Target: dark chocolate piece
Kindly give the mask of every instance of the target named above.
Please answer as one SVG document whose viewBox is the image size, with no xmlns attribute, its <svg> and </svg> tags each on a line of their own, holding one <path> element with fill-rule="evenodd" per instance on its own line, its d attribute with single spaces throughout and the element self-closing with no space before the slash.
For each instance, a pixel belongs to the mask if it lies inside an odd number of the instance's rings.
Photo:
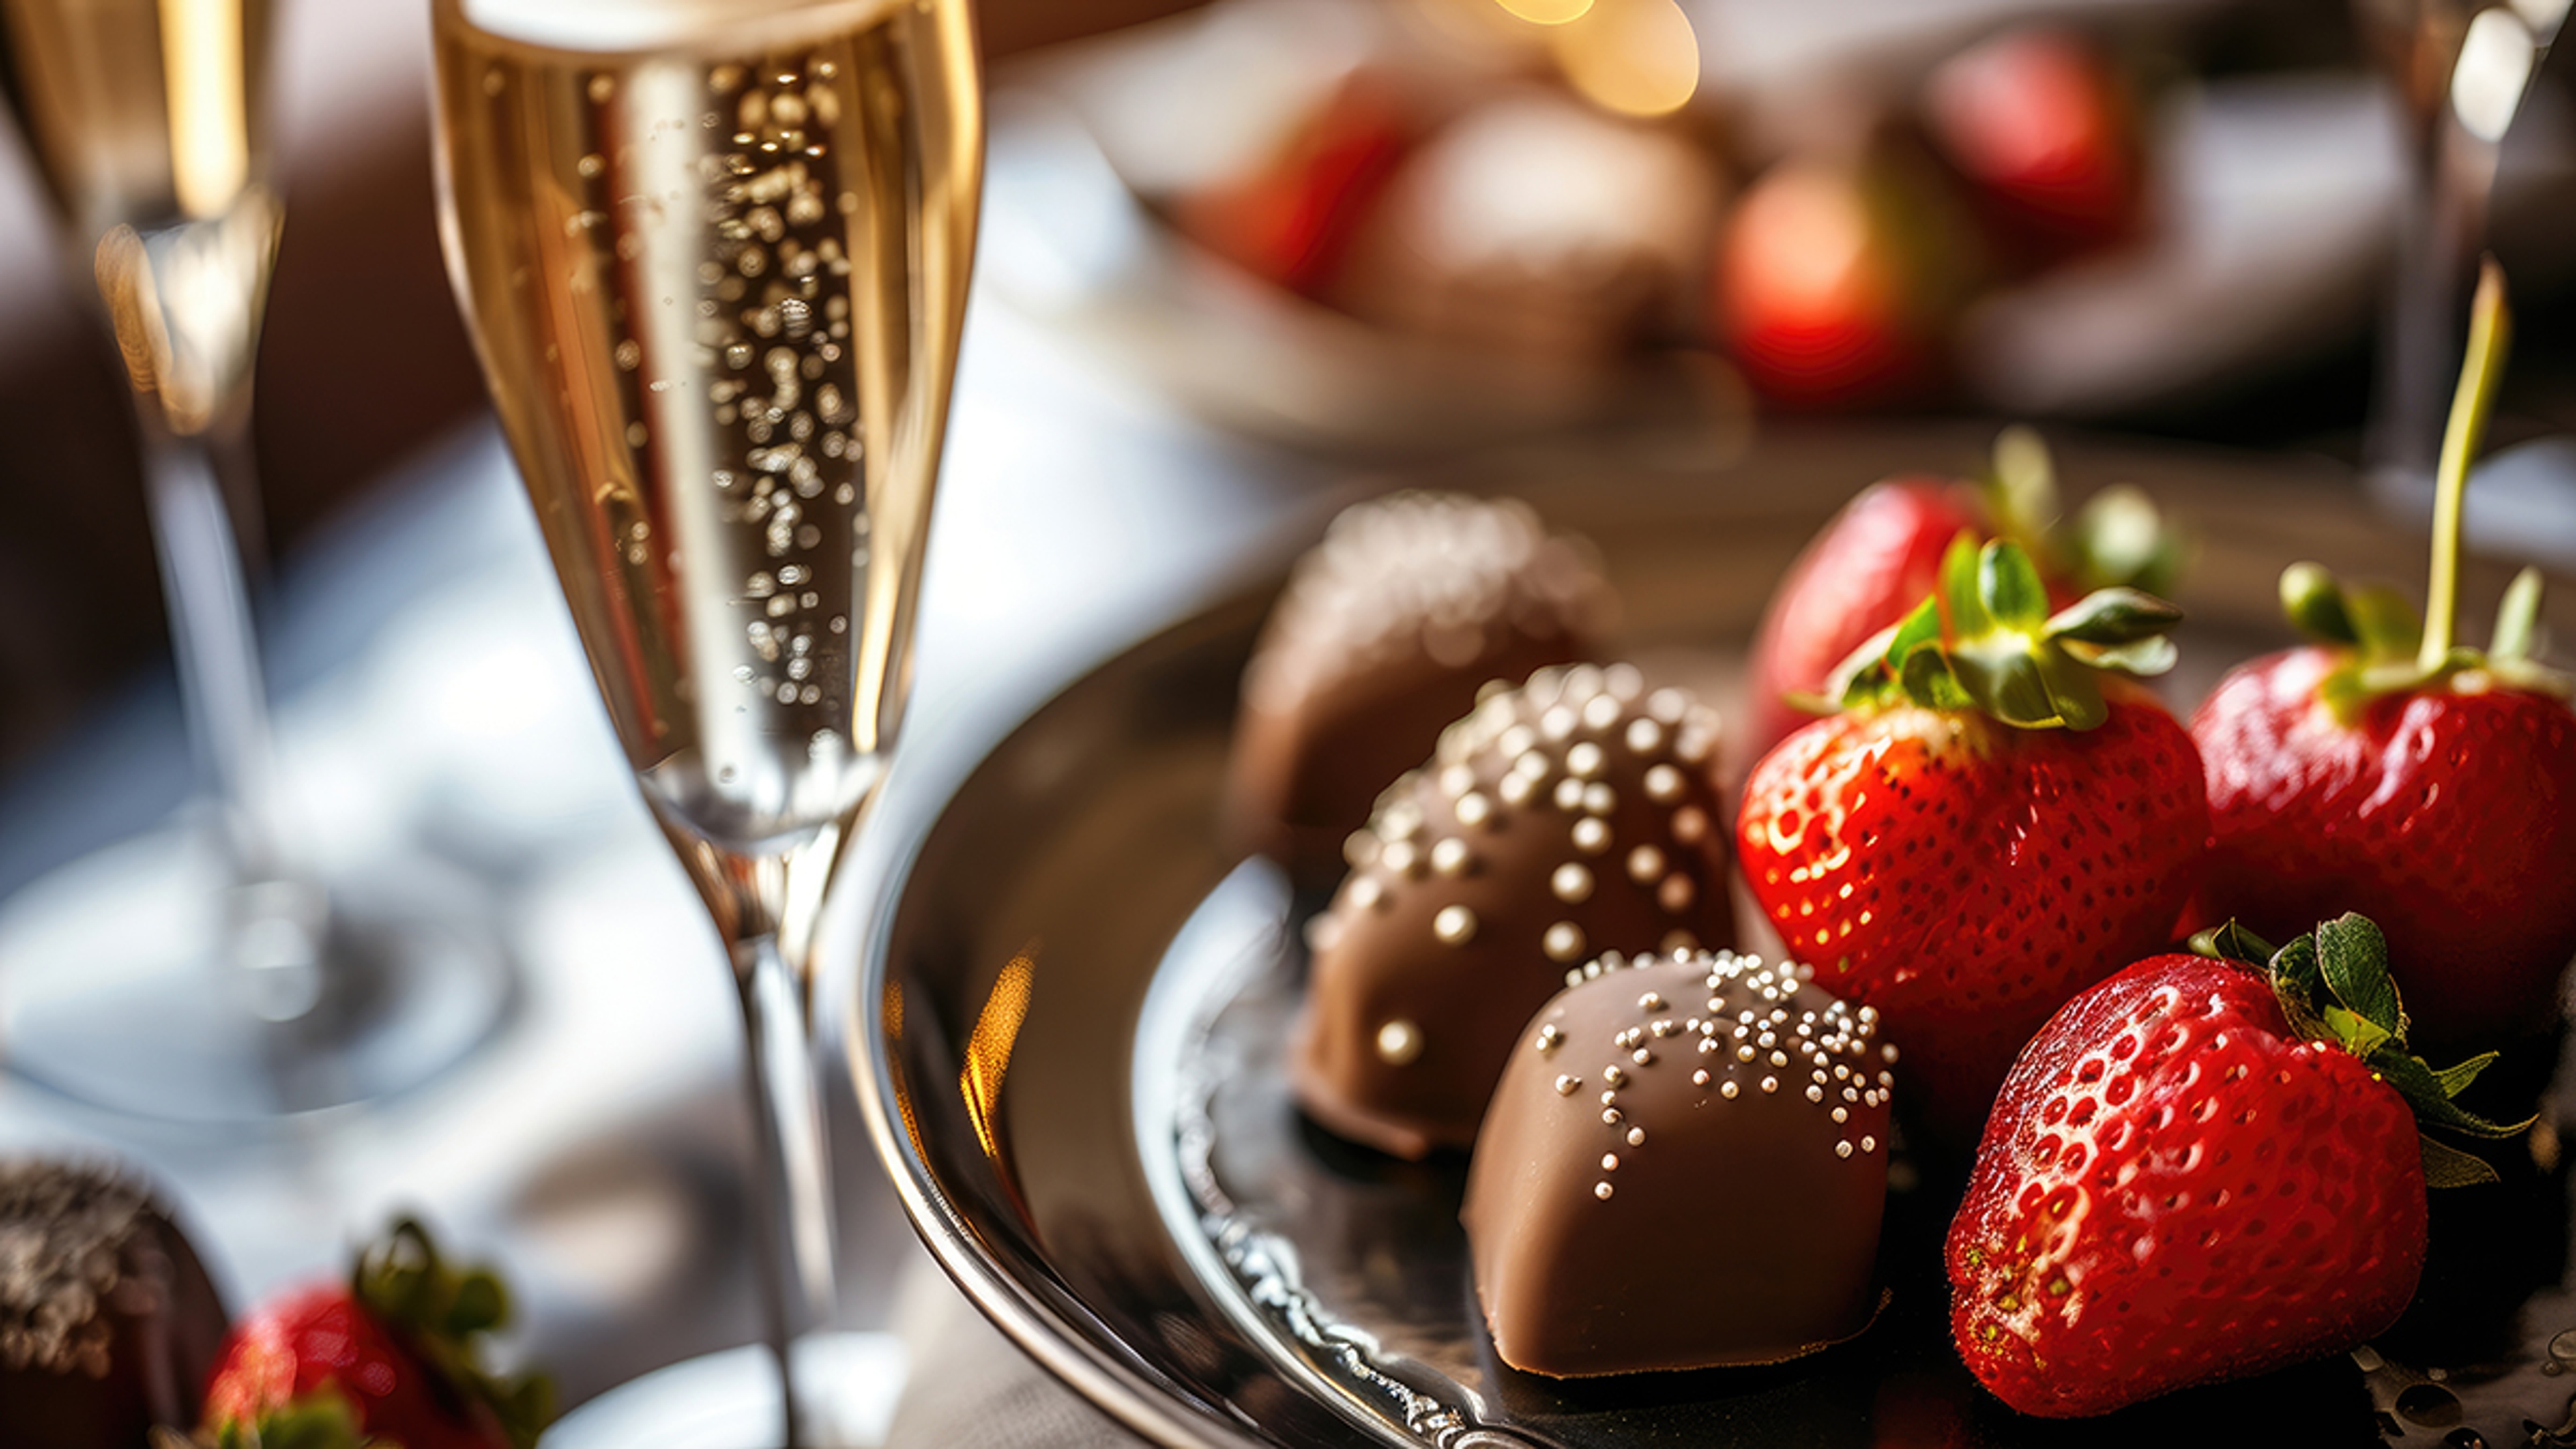
<svg viewBox="0 0 2576 1449">
<path fill-rule="evenodd" d="M 1875 1012 L 1848 1007 L 1811 983 L 1804 967 L 1768 967 L 1757 958 L 1697 952 L 1629 963 L 1612 956 L 1591 964 L 1528 1024 L 1497 1089 L 1470 1166 L 1463 1212 L 1479 1297 L 1501 1359 L 1526 1372 L 1562 1377 L 1780 1362 L 1859 1333 L 1876 1311 L 1875 1260 L 1886 1189 L 1892 1053 L 1877 1039 Z"/>
<path fill-rule="evenodd" d="M 1634 667 L 1542 669 L 1520 690 L 1498 690 L 1441 736 L 1435 758 L 1388 789 L 1369 828 L 1350 839 L 1352 869 L 1329 909 L 1308 925 L 1315 963 L 1291 1065 L 1298 1097 L 1320 1123 L 1345 1136 L 1406 1158 L 1471 1144 L 1491 1091 L 1525 1019 L 1563 985 L 1566 972 L 1603 950 L 1643 952 L 1733 943 L 1733 914 L 1727 888 L 1728 816 L 1714 782 L 1717 716 L 1679 689 L 1648 690 Z"/>
<path fill-rule="evenodd" d="M 1534 512 L 1518 501 L 1407 492 L 1355 506 L 1336 519 L 1322 542 L 1301 560 L 1267 623 L 1245 678 L 1228 791 L 1230 825 L 1240 843 L 1279 859 L 1297 879 L 1320 887 L 1338 877 L 1345 838 L 1364 824 L 1380 789 L 1428 756 L 1444 726 L 1466 713 L 1489 680 L 1520 680 L 1538 667 L 1585 657 L 1612 604 L 1587 544 L 1549 535 Z"/>
<path fill-rule="evenodd" d="M 0 1442 L 12 1449 L 147 1449 L 152 1425 L 191 1430 L 228 1323 L 220 1298 L 192 1248 L 147 1190 L 110 1167 L 36 1160 L 0 1163 Z"/>
</svg>

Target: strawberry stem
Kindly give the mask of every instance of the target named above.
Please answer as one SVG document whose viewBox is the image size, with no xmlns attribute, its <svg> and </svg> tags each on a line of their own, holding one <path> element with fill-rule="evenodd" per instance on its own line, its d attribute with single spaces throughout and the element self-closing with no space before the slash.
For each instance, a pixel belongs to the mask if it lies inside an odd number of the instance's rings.
<svg viewBox="0 0 2576 1449">
<path fill-rule="evenodd" d="M 2498 1056 L 2490 1051 L 2445 1069 L 2436 1069 L 2408 1048 L 2408 1021 L 2390 971 L 2384 936 L 2369 918 L 2348 913 L 2287 942 L 2272 955 L 2266 969 L 2287 1025 L 2302 1038 L 2339 1047 L 2364 1063 L 2408 1102 L 2421 1128 L 2437 1128 L 2474 1137 L 2503 1141 L 2526 1132 L 2537 1118 L 2498 1124 L 2459 1106 L 2455 1101 Z M 2491 1164 L 2427 1136 L 2423 1138 L 2423 1161 L 2432 1186 L 2457 1186 L 2498 1180 Z M 2247 961 L 2246 952 L 2261 945 L 2233 922 L 2192 939 L 2199 954 Z"/>
<path fill-rule="evenodd" d="M 2482 261 L 2471 317 L 2467 354 L 2447 424 L 2439 462 L 2427 617 L 2418 655 L 2418 668 L 2428 676 L 2442 670 L 2454 642 L 2460 529 L 2469 470 L 2481 442 L 2501 378 L 2511 331 L 2502 270 L 2491 255 Z"/>
<path fill-rule="evenodd" d="M 2015 728 L 2091 730 L 2108 719 L 2108 706 L 2096 678 L 2105 671 L 2143 677 L 2163 673 L 2175 663 L 2174 647 L 2164 636 L 2183 616 L 2172 604 L 2130 588 L 2104 588 L 2051 615 L 2042 578 L 2022 546 L 2004 539 L 1978 545 L 1972 532 L 1962 531 L 1944 556 L 1938 589 L 1896 625 L 1866 643 L 1837 670 L 1834 687 L 1844 709 L 1884 707 L 1902 701 L 1939 711 L 1979 710 Z"/>
</svg>

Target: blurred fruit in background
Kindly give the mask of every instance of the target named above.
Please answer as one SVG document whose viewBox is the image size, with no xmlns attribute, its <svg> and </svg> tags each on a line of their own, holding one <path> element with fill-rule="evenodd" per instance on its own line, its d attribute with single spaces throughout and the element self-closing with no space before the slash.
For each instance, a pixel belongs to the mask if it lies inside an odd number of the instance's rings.
<svg viewBox="0 0 2576 1449">
<path fill-rule="evenodd" d="M 1154 60 L 1130 55 L 1106 69 L 1129 80 L 1177 72 L 1164 126 L 1147 125 L 1132 95 L 1106 101 L 1111 162 L 1180 235 L 1272 286 L 1397 334 L 1526 356 L 1606 362 L 1676 347 L 1723 350 L 1776 405 L 1837 407 L 1917 401 L 1941 391 L 1949 335 L 1996 258 L 2020 274 L 2133 239 L 2142 223 L 2146 162 L 2133 98 L 2100 45 L 2063 27 L 2004 28 L 1947 57 L 1928 74 L 1821 99 L 1828 118 L 1779 155 L 1733 132 L 1727 101 L 1701 92 L 1702 41 L 1677 0 L 1423 0 L 1381 5 L 1222 0 Z M 1227 148 L 1174 132 L 1177 117 L 1206 114 L 1229 69 L 1238 79 L 1214 128 L 1254 138 Z"/>
<path fill-rule="evenodd" d="M 1953 56 L 1934 70 L 1924 87 L 1921 114 L 1932 143 L 1963 179 L 1998 254 L 2025 271 L 2129 240 L 2138 232 L 2144 209 L 2145 150 L 2132 96 L 2102 50 L 2074 32 L 2038 27 L 2004 31 Z"/>
<path fill-rule="evenodd" d="M 1305 295 L 1320 296 L 1338 272 L 1354 236 L 1422 129 L 1394 79 L 1363 70 L 1348 77 L 1294 125 L 1266 161 L 1180 198 L 1174 208 L 1175 223 L 1184 234 L 1260 278 Z"/>
<path fill-rule="evenodd" d="M 2399 101 L 2364 63 L 2346 18 L 2290 20 L 2254 0 L 1919 4 L 1904 0 L 1217 0 L 1202 10 L 1010 77 L 1077 125 L 1145 241 L 1115 260 L 1075 259 L 1103 284 L 1071 305 L 1060 287 L 1033 293 L 1051 315 L 1124 340 L 1178 392 L 1242 426 L 1286 418 L 1292 437 L 1432 446 L 1654 414 L 1651 396 L 1741 423 L 1748 392 L 1771 410 L 1965 407 L 2044 417 L 2137 420 L 2367 345 L 2400 208 Z M 2555 94 L 2538 99 L 2499 196 L 2499 245 L 2537 220 L 2576 221 L 2576 115 Z M 2544 246 L 2525 268 L 2549 289 L 2576 278 L 2576 253 Z M 1211 376 L 1237 377 L 1248 401 L 1218 397 Z M 2301 46 L 2260 43 L 2267 26 L 2295 30 Z"/>
<path fill-rule="evenodd" d="M 1898 160 L 1876 159 L 1853 165 L 1792 159 L 1773 167 L 1754 182 L 1728 220 L 1717 254 L 1714 334 L 1765 398 L 1790 406 L 1842 406 L 1910 400 L 1933 388 L 1944 337 L 1965 299 L 1965 232 L 1948 203 L 1919 171 Z"/>
</svg>

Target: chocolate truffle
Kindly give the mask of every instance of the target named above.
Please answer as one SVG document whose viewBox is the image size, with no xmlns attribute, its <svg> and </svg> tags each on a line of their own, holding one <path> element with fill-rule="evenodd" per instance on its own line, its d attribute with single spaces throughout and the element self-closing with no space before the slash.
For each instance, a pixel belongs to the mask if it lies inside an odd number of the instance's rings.
<svg viewBox="0 0 2576 1449">
<path fill-rule="evenodd" d="M 152 1425 L 191 1429 L 226 1328 L 226 1315 L 208 1275 L 178 1229 L 145 1189 L 108 1167 L 47 1161 L 0 1162 L 0 1441 L 14 1449 L 146 1449 Z"/>
<path fill-rule="evenodd" d="M 1756 957 L 1694 952 L 1628 963 L 1610 955 L 1588 965 L 1527 1026 L 1504 1073 L 1474 1150 L 1462 1213 L 1479 1297 L 1501 1360 L 1526 1372 L 1562 1377 L 1780 1362 L 1855 1335 L 1876 1311 L 1875 1260 L 1886 1188 L 1892 1075 L 1871 1008 L 1851 1008 L 1813 985 L 1804 966 L 1767 967 Z"/>
<path fill-rule="evenodd" d="M 1279 859 L 1299 880 L 1321 888 L 1339 876 L 1344 839 L 1364 824 L 1379 790 L 1430 753 L 1443 727 L 1471 709 L 1482 685 L 1585 656 L 1612 603 L 1586 543 L 1549 534 L 1532 509 L 1517 501 L 1407 492 L 1355 506 L 1336 518 L 1323 541 L 1299 562 L 1268 621 L 1246 674 L 1228 792 L 1229 817 L 1239 842 Z"/>
<path fill-rule="evenodd" d="M 1723 198 L 1723 167 L 1673 127 L 1627 121 L 1548 89 L 1504 92 L 1455 118 L 1396 168 L 1381 203 L 1360 222 L 1333 297 L 1357 315 L 1477 350 L 1557 363 L 1600 364 L 1644 338 L 1672 331 L 1702 287 Z"/>
<path fill-rule="evenodd" d="M 1523 1022 L 1563 984 L 1565 972 L 1604 950 L 1643 952 L 1732 943 L 1733 921 L 1727 886 L 1728 815 L 1713 784 L 1718 718 L 1680 689 L 1647 690 L 1633 666 L 1539 670 L 1521 690 L 1498 689 L 1441 736 L 1433 760 L 1388 788 L 1368 829 L 1350 839 L 1351 870 L 1329 908 L 1307 927 L 1315 961 L 1290 1068 L 1299 1099 L 1313 1117 L 1334 1132 L 1402 1157 L 1468 1146 Z"/>
</svg>

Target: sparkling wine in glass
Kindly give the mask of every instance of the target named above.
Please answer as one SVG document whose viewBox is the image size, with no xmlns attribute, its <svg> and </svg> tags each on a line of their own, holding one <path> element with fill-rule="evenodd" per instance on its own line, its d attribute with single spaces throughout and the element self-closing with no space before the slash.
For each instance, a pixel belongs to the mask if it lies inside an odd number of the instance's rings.
<svg viewBox="0 0 2576 1449">
<path fill-rule="evenodd" d="M 789 1340 L 827 1309 L 831 1284 L 825 1161 L 808 1035 L 808 948 L 825 878 L 881 776 L 908 691 L 912 618 L 973 250 L 983 152 L 978 79 L 962 0 L 434 0 L 441 211 L 447 255 L 497 407 L 628 763 L 727 941 L 746 1024 L 748 1085 L 760 1137 L 770 1338 L 784 1374 Z M 788 1441 L 799 1442 L 799 1394 L 789 1385 Z"/>
<path fill-rule="evenodd" d="M 139 1116 L 195 1120 L 254 1120 L 376 1096 L 421 1082 L 460 1058 L 497 1018 L 508 987 L 501 961 L 464 908 L 425 889 L 435 874 L 410 868 L 328 885 L 280 818 L 263 680 L 241 556 L 215 457 L 244 458 L 254 354 L 282 214 L 266 175 L 266 72 L 273 24 L 270 0 L 0 0 L 0 90 L 22 133 L 71 255 L 95 285 L 137 408 L 150 516 L 188 725 L 209 805 L 209 829 L 182 820 L 65 866 L 27 887 L 0 912 L 0 1056 L 14 1071 L 78 1098 Z"/>
</svg>

